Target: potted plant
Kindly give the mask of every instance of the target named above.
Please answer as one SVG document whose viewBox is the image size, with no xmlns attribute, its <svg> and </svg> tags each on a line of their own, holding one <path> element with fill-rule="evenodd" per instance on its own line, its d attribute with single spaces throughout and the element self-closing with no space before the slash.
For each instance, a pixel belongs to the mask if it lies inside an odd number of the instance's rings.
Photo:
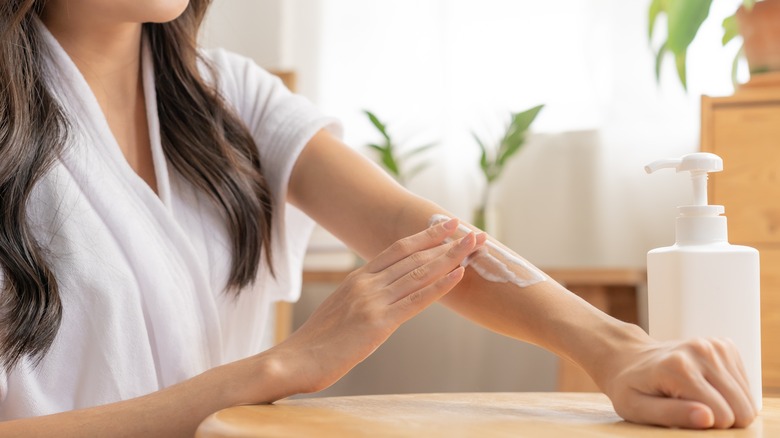
<svg viewBox="0 0 780 438">
<path fill-rule="evenodd" d="M 737 85 L 736 76 L 738 61 L 743 53 L 747 59 L 751 75 L 780 70 L 780 0 L 744 0 L 734 14 L 724 19 L 723 24 L 724 31 L 722 42 L 724 46 L 738 35 L 742 35 L 744 46 L 737 54 L 732 65 L 732 81 Z M 683 87 L 687 89 L 686 65 L 687 51 L 702 24 L 708 16 L 712 0 L 651 0 L 648 13 L 649 24 L 648 29 L 648 37 L 652 43 L 657 18 L 665 14 L 667 21 L 667 35 L 656 51 L 655 73 L 658 80 L 660 74 L 660 69 L 666 54 L 671 54 L 674 59 L 678 75 Z"/>
<path fill-rule="evenodd" d="M 486 231 L 487 220 L 486 215 L 492 186 L 502 174 L 509 159 L 520 151 L 526 140 L 526 135 L 531 125 L 544 105 L 539 105 L 527 110 L 511 114 L 510 122 L 498 144 L 489 148 L 476 134 L 472 133 L 480 149 L 480 168 L 485 178 L 485 184 L 480 203 L 474 212 L 473 225 Z"/>
</svg>

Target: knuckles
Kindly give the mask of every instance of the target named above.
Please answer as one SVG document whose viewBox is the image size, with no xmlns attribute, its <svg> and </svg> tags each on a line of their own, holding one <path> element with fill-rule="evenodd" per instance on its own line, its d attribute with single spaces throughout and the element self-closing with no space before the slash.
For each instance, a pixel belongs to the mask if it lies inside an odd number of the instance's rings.
<svg viewBox="0 0 780 438">
<path fill-rule="evenodd" d="M 404 254 L 408 254 L 412 252 L 413 248 L 411 243 L 407 238 L 396 241 L 390 246 L 390 251 L 394 253 Z"/>
<path fill-rule="evenodd" d="M 374 328 L 384 327 L 385 323 L 385 313 L 378 308 L 374 306 L 365 306 L 360 313 L 363 322 L 370 327 L 376 327 Z"/>
<path fill-rule="evenodd" d="M 348 287 L 350 294 L 359 294 L 364 291 L 370 290 L 374 287 L 373 284 L 373 279 L 372 277 L 361 272 L 353 272 L 347 276 L 344 284 L 348 284 Z"/>
<path fill-rule="evenodd" d="M 424 266 L 419 266 L 408 273 L 409 276 L 412 280 L 417 281 L 424 281 L 427 277 L 428 273 L 428 269 Z"/>
<path fill-rule="evenodd" d="M 692 365 L 690 356 L 684 352 L 679 350 L 676 350 L 669 353 L 662 361 L 663 369 L 669 372 L 674 376 L 687 375 L 689 374 Z"/>
<path fill-rule="evenodd" d="M 723 357 L 725 357 L 738 354 L 738 350 L 735 343 L 729 338 L 715 338 L 711 340 L 712 346 L 717 353 Z"/>
<path fill-rule="evenodd" d="M 713 361 L 716 356 L 716 352 L 713 346 L 712 340 L 699 338 L 697 339 L 693 339 L 688 341 L 687 345 L 687 349 L 694 355 L 700 358 L 702 358 L 708 361 Z"/>
<path fill-rule="evenodd" d="M 423 296 L 422 292 L 418 290 L 413 292 L 408 295 L 405 299 L 408 305 L 412 306 L 416 306 L 422 300 Z"/>
<path fill-rule="evenodd" d="M 428 256 L 425 252 L 415 252 L 415 253 L 410 254 L 409 259 L 414 266 L 419 266 L 423 265 L 429 261 L 429 257 Z"/>
</svg>

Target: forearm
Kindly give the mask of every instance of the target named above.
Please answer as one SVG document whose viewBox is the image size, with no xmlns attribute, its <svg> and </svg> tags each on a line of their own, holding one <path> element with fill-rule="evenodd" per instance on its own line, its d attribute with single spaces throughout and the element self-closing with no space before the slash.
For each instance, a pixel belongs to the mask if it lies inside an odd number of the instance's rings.
<svg viewBox="0 0 780 438">
<path fill-rule="evenodd" d="M 278 371 L 279 367 L 269 355 L 260 355 L 213 369 L 181 383 L 145 396 L 97 407 L 66 412 L 46 416 L 9 421 L 0 423 L 0 436 L 13 437 L 57 436 L 62 437 L 192 437 L 199 423 L 210 414 L 224 408 L 241 404 L 270 402 L 288 395 L 285 391 L 286 386 Z"/>
<path fill-rule="evenodd" d="M 464 278 L 455 289 L 442 299 L 442 303 L 467 318 L 493 331 L 540 346 L 579 364 L 601 385 L 602 379 L 600 373 L 604 368 L 600 362 L 622 349 L 645 344 L 650 338 L 637 326 L 622 322 L 603 313 L 544 274 L 545 280 L 522 288 L 517 283 L 488 281 L 469 267 Z M 425 200 L 416 199 L 406 202 L 394 223 L 396 228 L 392 233 L 403 235 L 426 225 L 432 215 L 443 212 L 441 208 Z"/>
<path fill-rule="evenodd" d="M 604 368 L 604 359 L 616 357 L 614 353 L 631 345 L 641 345 L 649 340 L 646 334 L 637 326 L 620 321 L 602 312 L 551 279 L 525 288 L 520 288 L 510 283 L 491 283 L 485 281 L 468 268 L 466 276 L 456 289 L 442 299 L 442 303 L 463 316 L 493 331 L 540 346 L 564 358 L 570 359 L 584 369 L 601 385 L 604 377 L 600 373 Z"/>
</svg>

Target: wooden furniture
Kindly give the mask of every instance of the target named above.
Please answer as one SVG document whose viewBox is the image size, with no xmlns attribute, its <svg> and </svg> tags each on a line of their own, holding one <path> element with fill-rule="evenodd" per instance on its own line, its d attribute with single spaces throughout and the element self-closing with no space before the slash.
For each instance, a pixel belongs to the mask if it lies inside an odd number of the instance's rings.
<svg viewBox="0 0 780 438">
<path fill-rule="evenodd" d="M 646 284 L 646 274 L 643 270 L 629 269 L 543 269 L 548 275 L 602 311 L 627 322 L 638 323 L 637 291 Z M 557 390 L 562 391 L 598 391 L 597 387 L 590 377 L 577 365 L 562 359 L 559 364 Z M 324 283 L 337 285 L 343 281 L 349 271 L 304 271 L 303 284 Z M 289 332 L 292 312 L 289 308 L 285 314 L 287 319 L 281 321 L 277 312 L 277 338 L 283 339 Z"/>
<path fill-rule="evenodd" d="M 293 307 L 294 303 L 286 302 L 277 302 L 275 312 L 275 331 L 274 335 L 275 343 L 278 344 L 290 335 L 293 327 Z M 318 283 L 326 283 L 336 285 L 341 283 L 350 271 L 304 271 L 302 280 L 304 288 L 307 284 Z"/>
<path fill-rule="evenodd" d="M 622 421 L 614 411 L 607 397 L 601 394 L 567 393 L 455 393 L 451 394 L 417 394 L 343 397 L 285 400 L 271 405 L 234 407 L 217 412 L 203 421 L 195 434 L 196 438 L 259 437 L 321 437 L 325 438 L 376 437 L 516 437 L 521 436 L 544 437 L 698 437 L 705 435 L 760 438 L 780 436 L 780 398 L 765 398 L 762 414 L 746 429 L 706 432 L 664 428 L 632 424 Z"/>
<path fill-rule="evenodd" d="M 759 249 L 761 261 L 761 296 L 763 384 L 765 393 L 780 394 L 780 72 L 757 76 L 733 95 L 726 97 L 702 97 L 702 119 L 701 150 L 720 155 L 724 161 L 724 172 L 711 175 L 709 203 L 725 206 L 725 214 L 729 222 L 729 239 L 731 243 L 751 246 Z"/>
<path fill-rule="evenodd" d="M 295 92 L 297 87 L 297 77 L 294 71 L 286 70 L 269 70 L 269 72 L 276 76 L 280 78 L 284 84 L 290 91 Z"/>
</svg>

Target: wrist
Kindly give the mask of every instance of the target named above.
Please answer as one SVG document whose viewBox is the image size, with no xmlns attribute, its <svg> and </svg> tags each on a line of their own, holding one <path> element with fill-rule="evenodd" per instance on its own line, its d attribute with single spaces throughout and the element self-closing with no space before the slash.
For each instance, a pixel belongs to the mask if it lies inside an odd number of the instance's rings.
<svg viewBox="0 0 780 438">
<path fill-rule="evenodd" d="M 208 372 L 217 375 L 218 386 L 221 390 L 220 395 L 227 406 L 231 406 L 255 404 L 266 404 L 292 395 L 298 392 L 292 387 L 293 380 L 287 371 L 283 360 L 272 349 L 259 354 L 215 368 Z"/>
<path fill-rule="evenodd" d="M 606 321 L 603 327 L 596 331 L 597 335 L 580 356 L 577 361 L 580 365 L 591 377 L 601 390 L 608 393 L 608 385 L 623 369 L 623 358 L 628 357 L 634 353 L 645 349 L 652 340 L 643 329 L 636 325 L 614 319 Z"/>
</svg>

